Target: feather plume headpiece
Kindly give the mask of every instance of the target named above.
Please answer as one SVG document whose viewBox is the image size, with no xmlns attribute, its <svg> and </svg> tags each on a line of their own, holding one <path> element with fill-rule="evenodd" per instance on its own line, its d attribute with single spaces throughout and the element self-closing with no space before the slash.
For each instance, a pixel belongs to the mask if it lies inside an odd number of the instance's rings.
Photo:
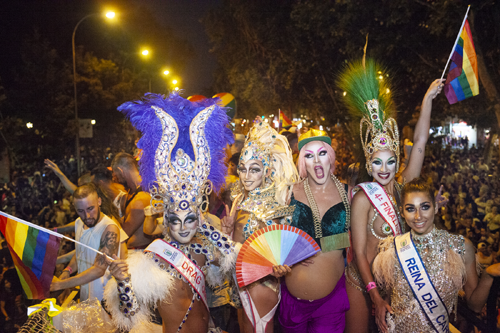
<svg viewBox="0 0 500 333">
<path fill-rule="evenodd" d="M 396 156 L 397 162 L 396 170 L 399 170 L 399 134 L 397 124 L 394 118 L 395 114 L 391 96 L 391 89 L 388 81 L 388 77 L 382 75 L 385 71 L 381 66 L 377 65 L 373 59 L 364 59 L 361 61 L 350 63 L 347 67 L 340 75 L 338 81 L 339 88 L 346 92 L 345 97 L 345 101 L 353 120 L 360 120 L 360 135 L 362 145 L 366 159 L 366 167 L 370 176 L 372 172 L 370 160 L 372 155 L 379 150 L 388 149 L 394 152 Z M 366 126 L 365 133 L 362 132 Z"/>
<path fill-rule="evenodd" d="M 143 151 L 139 163 L 143 189 L 150 192 L 152 196 L 152 206 L 156 212 L 195 209 L 201 207 L 206 197 L 213 190 L 217 191 L 225 185 L 225 177 L 227 168 L 224 162 L 225 157 L 224 148 L 234 141 L 232 132 L 228 127 L 229 120 L 224 109 L 217 105 L 217 99 L 208 99 L 198 103 L 187 100 L 174 93 L 167 97 L 157 94 L 147 93 L 142 100 L 124 103 L 117 109 L 128 117 L 136 129 L 142 132 L 142 136 L 137 145 Z"/>
</svg>

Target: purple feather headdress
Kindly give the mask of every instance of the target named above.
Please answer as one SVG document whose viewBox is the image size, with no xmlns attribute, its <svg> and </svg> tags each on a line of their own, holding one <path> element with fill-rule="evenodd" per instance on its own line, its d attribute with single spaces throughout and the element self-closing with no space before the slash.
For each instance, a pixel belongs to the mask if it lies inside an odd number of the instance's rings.
<svg viewBox="0 0 500 333">
<path fill-rule="evenodd" d="M 233 134 L 228 126 L 229 120 L 224 108 L 217 105 L 218 99 L 209 99 L 199 102 L 192 102 L 174 93 L 166 97 L 158 94 L 147 93 L 142 100 L 124 103 L 117 108 L 128 117 L 135 128 L 141 132 L 142 136 L 137 145 L 142 151 L 139 163 L 142 180 L 142 188 L 146 191 L 155 192 L 156 187 L 164 188 L 164 194 L 170 198 L 170 202 L 186 210 L 184 201 L 188 200 L 187 205 L 193 204 L 195 200 L 181 191 L 192 185 L 197 189 L 194 171 L 189 175 L 188 179 L 184 179 L 183 172 L 197 165 L 208 172 L 207 178 L 218 192 L 225 184 L 225 177 L 227 168 L 224 162 L 225 158 L 224 148 L 234 141 Z M 195 164 L 184 165 L 186 160 Z M 176 198 L 172 192 L 179 192 Z M 198 150 L 196 155 L 194 149 Z"/>
</svg>

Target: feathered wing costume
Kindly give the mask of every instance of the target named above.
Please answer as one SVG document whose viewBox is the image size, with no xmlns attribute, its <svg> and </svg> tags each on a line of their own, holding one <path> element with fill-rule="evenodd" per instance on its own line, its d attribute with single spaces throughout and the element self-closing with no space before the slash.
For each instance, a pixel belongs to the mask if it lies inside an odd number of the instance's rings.
<svg viewBox="0 0 500 333">
<path fill-rule="evenodd" d="M 174 93 L 167 97 L 155 94 L 147 94 L 144 100 L 124 103 L 118 109 L 130 119 L 135 128 L 143 133 L 137 147 L 143 150 L 139 163 L 143 189 L 151 193 L 151 205 L 156 212 L 191 210 L 195 212 L 201 210 L 205 205 L 211 190 L 218 191 L 225 183 L 226 166 L 224 148 L 233 142 L 233 133 L 228 127 L 229 120 L 223 108 L 217 105 L 217 100 L 205 100 L 199 103 L 193 103 Z M 113 279 L 106 286 L 105 299 L 115 325 L 127 330 L 148 321 L 152 314 L 150 309 L 159 302 L 170 301 L 169 296 L 176 279 L 183 279 L 175 269 L 158 261 L 149 253 L 137 253 L 128 256 L 130 280 L 118 283 Z M 224 273 L 233 269 L 239 247 L 204 220 L 196 233 L 202 244 L 183 245 L 171 240 L 166 235 L 166 240 L 189 256 L 190 251 L 206 254 L 206 265 L 200 268 L 207 277 L 207 282 L 212 285 L 220 283 L 220 279 L 214 275 L 209 263 L 217 256 L 215 252 L 219 252 L 219 265 Z M 128 284 L 132 285 L 126 290 Z"/>
<path fill-rule="evenodd" d="M 399 170 L 399 134 L 397 124 L 395 118 L 395 111 L 391 96 L 392 92 L 388 77 L 383 75 L 386 71 L 383 67 L 379 65 L 372 59 L 364 59 L 361 61 L 350 63 L 340 75 L 338 79 L 338 86 L 346 92 L 344 97 L 345 103 L 353 120 L 360 121 L 360 137 L 366 160 L 366 168 L 371 177 L 372 170 L 370 161 L 371 157 L 377 150 L 388 149 L 395 153 L 397 160 L 396 170 Z"/>
</svg>

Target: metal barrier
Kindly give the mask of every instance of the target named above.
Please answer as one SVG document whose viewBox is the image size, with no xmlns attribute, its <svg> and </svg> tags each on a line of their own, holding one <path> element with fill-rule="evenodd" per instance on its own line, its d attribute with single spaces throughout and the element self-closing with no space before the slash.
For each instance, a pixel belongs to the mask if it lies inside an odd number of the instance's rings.
<svg viewBox="0 0 500 333">
<path fill-rule="evenodd" d="M 482 333 L 492 333 L 497 332 L 497 317 L 498 313 L 497 308 L 497 304 L 498 294 L 500 290 L 500 278 L 495 278 L 490 290 L 486 305 L 487 307 L 487 311 L 486 322 L 477 317 L 477 314 L 469 309 L 464 301 L 459 301 L 458 308 L 458 314 L 465 318 L 469 322 L 479 329 Z"/>
</svg>

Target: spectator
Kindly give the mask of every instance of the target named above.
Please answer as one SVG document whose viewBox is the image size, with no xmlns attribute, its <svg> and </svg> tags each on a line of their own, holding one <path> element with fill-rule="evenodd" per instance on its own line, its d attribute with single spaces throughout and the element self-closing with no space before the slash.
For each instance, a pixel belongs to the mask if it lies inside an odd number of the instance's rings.
<svg viewBox="0 0 500 333">
<path fill-rule="evenodd" d="M 96 186 L 91 183 L 78 187 L 73 194 L 74 200 L 74 205 L 79 216 L 75 224 L 76 240 L 93 248 L 100 251 L 108 256 L 117 255 L 121 258 L 126 258 L 126 247 L 124 243 L 126 236 L 117 223 L 101 212 L 101 199 L 98 195 Z M 108 266 L 106 258 L 87 248 L 77 245 L 76 248 L 76 254 L 72 259 L 59 278 L 54 277 L 51 287 L 52 291 L 81 286 L 80 294 L 80 300 L 84 301 L 90 298 L 95 297 L 100 300 L 103 298 L 104 287 L 111 277 L 110 273 L 106 270 Z M 69 277 L 73 272 L 79 272 L 75 277 Z"/>
<path fill-rule="evenodd" d="M 143 191 L 140 185 L 141 181 L 136 161 L 131 154 L 120 153 L 115 156 L 112 162 L 113 177 L 117 180 L 117 182 L 122 184 L 128 192 L 127 199 L 124 206 L 124 213 L 122 227 L 129 237 L 129 239 L 127 243 L 129 250 L 141 251 L 146 248 L 153 239 L 144 234 L 143 229 L 144 217 L 144 208 L 149 207 L 151 198 L 148 193 Z"/>
</svg>

